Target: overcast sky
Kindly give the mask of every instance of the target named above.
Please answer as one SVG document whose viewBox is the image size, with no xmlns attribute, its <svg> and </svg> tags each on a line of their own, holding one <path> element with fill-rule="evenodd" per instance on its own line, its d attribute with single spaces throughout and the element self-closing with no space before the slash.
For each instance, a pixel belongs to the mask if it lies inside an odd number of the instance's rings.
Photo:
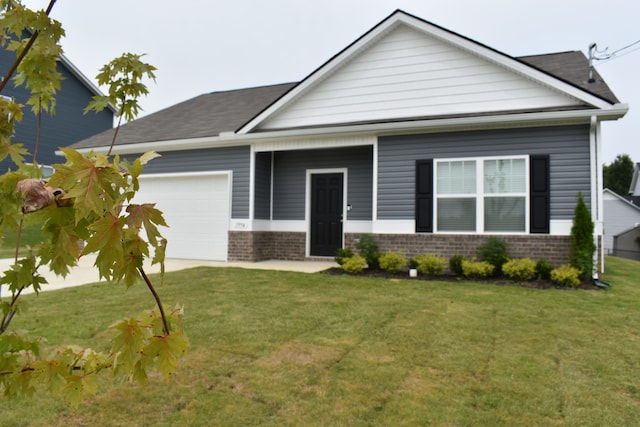
<svg viewBox="0 0 640 427">
<path fill-rule="evenodd" d="M 124 52 L 147 54 L 146 61 L 158 67 L 156 84 L 149 82 L 150 95 L 140 102 L 146 115 L 204 93 L 280 83 L 300 81 L 333 56 L 396 10 L 400 9 L 510 55 L 518 56 L 576 50 L 586 52 L 591 42 L 612 53 L 640 40 L 640 0 L 538 0 L 531 2 L 507 0 L 320 0 L 109 0 L 57 0 L 51 15 L 62 23 L 66 31 L 63 47 L 66 55 L 85 75 L 94 81 L 100 67 Z M 603 128 L 604 163 L 610 163 L 619 154 L 629 154 L 634 162 L 640 162 L 640 41 L 608 61 L 596 61 L 596 67 L 622 102 L 630 104 L 630 112 L 618 122 L 605 122 Z M 50 0 L 23 0 L 30 8 L 45 8 Z"/>
</svg>

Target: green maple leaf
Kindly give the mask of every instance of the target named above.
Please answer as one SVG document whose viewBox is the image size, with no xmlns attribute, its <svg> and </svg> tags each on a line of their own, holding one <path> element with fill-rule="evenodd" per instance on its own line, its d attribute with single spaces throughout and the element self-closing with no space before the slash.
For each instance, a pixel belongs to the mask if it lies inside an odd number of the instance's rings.
<svg viewBox="0 0 640 427">
<path fill-rule="evenodd" d="M 178 357 L 184 354 L 187 350 L 189 346 L 188 341 L 184 335 L 178 332 L 173 333 L 161 336 L 155 336 L 151 337 L 148 345 L 144 348 L 143 352 L 145 358 L 155 359 L 157 368 L 163 374 L 165 381 L 169 381 L 171 377 L 178 365 Z"/>
<path fill-rule="evenodd" d="M 134 371 L 136 365 L 140 359 L 143 346 L 145 342 L 146 334 L 136 319 L 131 318 L 123 320 L 110 326 L 110 327 L 118 332 L 113 341 L 112 353 L 117 355 L 114 364 L 114 369 L 118 372 L 123 372 L 130 376 Z"/>
<path fill-rule="evenodd" d="M 111 280 L 114 275 L 114 270 L 124 263 L 124 256 L 123 243 L 125 218 L 116 216 L 110 213 L 87 226 L 93 235 L 87 240 L 86 245 L 82 252 L 83 255 L 95 252 L 98 252 L 95 263 L 99 270 L 101 277 Z"/>
<path fill-rule="evenodd" d="M 11 292 L 17 292 L 24 288 L 32 287 L 36 293 L 40 291 L 41 285 L 47 283 L 46 279 L 37 273 L 36 259 L 35 256 L 31 255 L 20 260 L 9 268 L 0 279 L 0 284 L 6 284 Z"/>
<path fill-rule="evenodd" d="M 57 394 L 63 389 L 66 383 L 65 380 L 65 376 L 68 375 L 68 367 L 59 359 L 53 359 L 51 360 L 42 360 L 34 363 L 34 367 L 39 373 L 40 382 L 43 382 L 48 391 L 52 394 Z"/>
<path fill-rule="evenodd" d="M 26 369 L 12 375 L 10 380 L 4 383 L 4 393 L 6 396 L 13 397 L 22 395 L 30 397 L 34 395 L 36 390 L 32 382 L 34 378 L 34 371 Z"/>
<path fill-rule="evenodd" d="M 23 164 L 25 157 L 29 155 L 29 151 L 24 148 L 23 144 L 18 143 L 16 144 L 0 144 L 0 161 L 4 160 L 5 158 L 10 157 L 13 162 L 14 163 L 19 166 Z"/>
<path fill-rule="evenodd" d="M 158 244 L 155 248 L 154 255 L 152 261 L 152 265 L 160 264 L 161 270 L 161 277 L 164 277 L 165 270 L 165 266 L 164 262 L 166 253 L 166 247 L 168 242 L 167 239 L 161 238 Z"/>
<path fill-rule="evenodd" d="M 114 164 L 111 164 L 107 156 L 99 154 L 94 157 L 85 156 L 74 150 L 66 148 L 61 148 L 67 159 L 67 163 L 54 165 L 56 172 L 49 179 L 49 186 L 63 188 L 67 193 L 65 197 L 73 199 L 76 212 L 76 222 L 92 213 L 102 216 L 106 212 L 116 207 L 116 190 L 127 186 L 126 180 Z"/>
<path fill-rule="evenodd" d="M 64 277 L 69 273 L 69 267 L 76 265 L 81 252 L 81 241 L 89 238 L 89 233 L 87 233 L 87 224 L 85 220 L 77 224 L 75 222 L 75 213 L 73 209 L 65 208 L 59 208 L 53 205 L 34 213 L 35 217 L 41 216 L 45 218 L 42 230 L 44 234 L 50 236 L 50 241 L 42 244 L 38 253 L 40 257 L 40 263 L 43 265 L 48 264 L 51 270 L 55 273 Z"/>
<path fill-rule="evenodd" d="M 127 225 L 139 232 L 144 228 L 149 242 L 151 244 L 155 247 L 158 245 L 158 240 L 162 237 L 157 227 L 158 225 L 168 227 L 161 211 L 155 208 L 155 204 L 130 204 L 126 210 L 128 214 L 127 221 Z"/>
<path fill-rule="evenodd" d="M 129 201 L 139 189 L 139 183 L 138 178 L 143 170 L 143 166 L 153 159 L 162 156 L 154 151 L 150 151 L 145 153 L 141 156 L 135 159 L 133 163 L 131 163 L 125 159 L 120 162 L 120 166 L 122 170 L 129 174 L 132 179 L 131 186 L 133 191 L 130 194 Z"/>
<path fill-rule="evenodd" d="M 72 407 L 77 408 L 86 394 L 96 394 L 97 388 L 92 375 L 88 374 L 89 375 L 67 375 L 65 378 L 66 384 L 63 390 L 63 395 L 65 399 Z"/>
<path fill-rule="evenodd" d="M 140 276 L 139 269 L 142 268 L 144 259 L 149 256 L 148 243 L 141 239 L 138 234 L 136 234 L 129 230 L 125 231 L 124 254 L 124 261 L 116 273 L 114 279 L 118 281 L 123 280 L 128 287 L 132 286 Z"/>
</svg>

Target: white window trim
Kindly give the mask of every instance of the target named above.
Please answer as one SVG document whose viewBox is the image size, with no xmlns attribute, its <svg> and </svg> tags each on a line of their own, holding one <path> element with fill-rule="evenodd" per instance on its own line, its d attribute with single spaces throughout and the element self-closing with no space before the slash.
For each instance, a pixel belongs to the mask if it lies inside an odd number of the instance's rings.
<svg viewBox="0 0 640 427">
<path fill-rule="evenodd" d="M 434 193 L 433 213 L 434 229 L 434 233 L 441 234 L 490 234 L 513 235 L 525 235 L 529 234 L 530 224 L 530 155 L 512 155 L 510 156 L 496 156 L 474 157 L 446 158 L 434 159 L 433 181 Z M 484 199 L 487 195 L 484 191 L 484 162 L 487 160 L 510 160 L 524 159 L 525 164 L 525 193 L 517 193 L 492 194 L 491 197 L 525 197 L 525 222 L 523 231 L 484 231 Z M 475 231 L 443 231 L 439 230 L 438 217 L 438 200 L 446 198 L 475 198 L 476 202 L 476 227 Z M 440 163 L 456 162 L 457 161 L 475 161 L 476 165 L 476 192 L 472 194 L 438 194 L 437 179 L 438 167 Z"/>
</svg>

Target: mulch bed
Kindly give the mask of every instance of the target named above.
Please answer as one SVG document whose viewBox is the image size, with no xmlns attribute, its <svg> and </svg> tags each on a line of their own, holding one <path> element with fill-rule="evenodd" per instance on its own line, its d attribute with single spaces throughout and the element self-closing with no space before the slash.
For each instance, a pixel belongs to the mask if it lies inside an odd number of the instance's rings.
<svg viewBox="0 0 640 427">
<path fill-rule="evenodd" d="M 354 274 L 346 272 L 339 267 L 335 267 L 323 271 L 322 274 L 369 277 L 392 279 L 417 280 L 422 281 L 440 281 L 457 283 L 461 283 L 467 281 L 472 281 L 476 283 L 489 284 L 500 286 L 513 286 L 538 289 L 553 289 L 576 290 L 601 290 L 602 288 L 596 286 L 591 282 L 585 282 L 576 287 L 572 287 L 562 286 L 555 284 L 549 280 L 515 281 L 502 277 L 475 279 L 471 280 L 463 277 L 447 274 L 438 277 L 419 275 L 416 277 L 410 277 L 407 271 L 396 273 L 390 273 L 382 270 L 374 269 L 366 269 L 361 273 Z"/>
</svg>

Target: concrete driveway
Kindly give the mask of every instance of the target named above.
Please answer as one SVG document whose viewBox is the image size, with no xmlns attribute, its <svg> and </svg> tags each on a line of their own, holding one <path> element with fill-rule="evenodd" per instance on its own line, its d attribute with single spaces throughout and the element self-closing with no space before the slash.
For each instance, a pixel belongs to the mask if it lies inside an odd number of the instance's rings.
<svg viewBox="0 0 640 427">
<path fill-rule="evenodd" d="M 174 271 L 201 266 L 222 267 L 236 267 L 254 269 L 290 271 L 313 273 L 337 266 L 332 260 L 322 261 L 282 261 L 272 260 L 253 263 L 247 262 L 230 262 L 172 259 L 167 259 L 165 263 L 165 271 Z M 100 282 L 98 271 L 94 266 L 95 256 L 89 255 L 81 258 L 78 265 L 74 267 L 66 278 L 58 277 L 47 269 L 42 269 L 41 274 L 47 279 L 48 284 L 42 287 L 42 292 L 91 283 Z M 13 259 L 0 259 L 0 273 L 8 270 L 13 263 Z M 161 272 L 158 265 L 153 266 L 145 264 L 145 272 L 151 274 Z M 9 295 L 6 287 L 2 286 L 0 295 L 4 297 Z M 30 289 L 23 294 L 34 292 Z"/>
</svg>

